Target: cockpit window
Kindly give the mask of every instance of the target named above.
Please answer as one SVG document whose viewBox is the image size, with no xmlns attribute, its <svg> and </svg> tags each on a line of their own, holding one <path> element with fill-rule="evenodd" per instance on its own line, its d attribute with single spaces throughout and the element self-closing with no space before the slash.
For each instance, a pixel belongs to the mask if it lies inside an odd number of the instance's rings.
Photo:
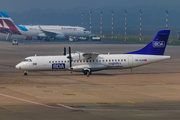
<svg viewBox="0 0 180 120">
<path fill-rule="evenodd" d="M 84 29 L 84 31 L 89 31 L 86 29 Z"/>
<path fill-rule="evenodd" d="M 30 59 L 24 59 L 23 62 L 32 62 L 32 60 Z"/>
</svg>

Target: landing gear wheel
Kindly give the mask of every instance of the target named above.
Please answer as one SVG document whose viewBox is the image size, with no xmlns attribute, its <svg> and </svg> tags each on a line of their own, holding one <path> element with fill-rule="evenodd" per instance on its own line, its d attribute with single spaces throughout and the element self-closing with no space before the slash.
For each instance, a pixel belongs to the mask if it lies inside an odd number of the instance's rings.
<svg viewBox="0 0 180 120">
<path fill-rule="evenodd" d="M 88 70 L 85 70 L 83 71 L 84 75 L 87 75 Z M 93 72 L 89 71 L 89 75 L 93 74 L 91 73 Z"/>
<path fill-rule="evenodd" d="M 27 76 L 28 75 L 28 71 L 24 71 L 24 76 Z"/>
</svg>

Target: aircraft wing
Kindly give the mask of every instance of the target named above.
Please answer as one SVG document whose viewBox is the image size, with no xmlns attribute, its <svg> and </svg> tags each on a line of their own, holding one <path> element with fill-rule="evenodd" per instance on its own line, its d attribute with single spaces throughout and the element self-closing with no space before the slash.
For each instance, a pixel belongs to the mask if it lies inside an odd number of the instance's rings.
<svg viewBox="0 0 180 120">
<path fill-rule="evenodd" d="M 85 60 L 93 58 L 94 60 L 97 56 L 98 58 L 99 53 L 94 52 L 92 53 L 88 53 L 78 52 L 78 51 L 74 53 L 76 54 L 72 54 L 72 59 L 75 60 Z"/>
<path fill-rule="evenodd" d="M 39 28 L 46 36 L 51 37 L 52 37 L 52 38 L 57 36 L 58 35 L 65 35 L 63 33 L 54 31 L 48 31 L 44 30 L 38 25 Z"/>
</svg>

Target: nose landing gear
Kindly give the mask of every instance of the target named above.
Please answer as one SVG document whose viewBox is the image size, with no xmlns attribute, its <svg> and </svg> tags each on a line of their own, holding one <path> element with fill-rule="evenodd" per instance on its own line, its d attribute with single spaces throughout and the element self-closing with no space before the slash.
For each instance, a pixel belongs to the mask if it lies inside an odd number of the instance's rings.
<svg viewBox="0 0 180 120">
<path fill-rule="evenodd" d="M 24 76 L 27 76 L 28 75 L 28 71 L 24 71 Z"/>
</svg>

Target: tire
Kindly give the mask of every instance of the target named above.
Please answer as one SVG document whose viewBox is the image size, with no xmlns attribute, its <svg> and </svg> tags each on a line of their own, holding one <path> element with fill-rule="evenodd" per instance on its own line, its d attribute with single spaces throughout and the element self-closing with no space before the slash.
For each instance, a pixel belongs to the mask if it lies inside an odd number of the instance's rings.
<svg viewBox="0 0 180 120">
<path fill-rule="evenodd" d="M 87 75 L 87 71 L 89 70 L 85 70 L 84 72 L 83 70 L 84 75 Z M 90 71 L 89 74 L 90 75 L 93 73 Z"/>
</svg>

